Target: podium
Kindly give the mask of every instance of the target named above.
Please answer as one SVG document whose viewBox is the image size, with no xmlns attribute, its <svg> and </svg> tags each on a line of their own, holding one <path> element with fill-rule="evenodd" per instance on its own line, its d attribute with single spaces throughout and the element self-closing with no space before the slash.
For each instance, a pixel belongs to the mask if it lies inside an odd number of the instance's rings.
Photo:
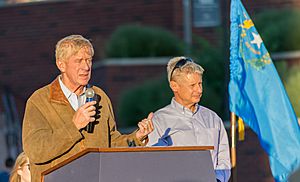
<svg viewBox="0 0 300 182">
<path fill-rule="evenodd" d="M 42 173 L 42 182 L 65 182 L 69 181 L 76 182 L 215 182 L 216 180 L 210 153 L 209 149 L 213 151 L 213 147 L 200 147 L 196 146 L 194 147 L 145 147 L 123 148 L 90 148 L 83 151 L 69 159 L 47 170 Z"/>
</svg>

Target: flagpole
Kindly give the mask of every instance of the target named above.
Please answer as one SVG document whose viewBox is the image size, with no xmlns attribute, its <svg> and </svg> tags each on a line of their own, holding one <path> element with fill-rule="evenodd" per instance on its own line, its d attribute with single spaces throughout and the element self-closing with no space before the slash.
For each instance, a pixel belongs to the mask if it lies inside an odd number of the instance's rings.
<svg viewBox="0 0 300 182">
<path fill-rule="evenodd" d="M 237 174 L 236 157 L 236 117 L 234 113 L 232 112 L 230 113 L 231 129 L 231 157 L 232 173 L 232 182 L 237 182 Z"/>
</svg>

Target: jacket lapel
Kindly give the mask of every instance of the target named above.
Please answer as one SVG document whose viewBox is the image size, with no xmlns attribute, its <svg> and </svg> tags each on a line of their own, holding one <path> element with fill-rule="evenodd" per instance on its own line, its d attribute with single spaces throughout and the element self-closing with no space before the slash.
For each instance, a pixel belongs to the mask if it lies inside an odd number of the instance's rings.
<svg viewBox="0 0 300 182">
<path fill-rule="evenodd" d="M 56 111 L 61 118 L 64 122 L 68 122 L 72 121 L 72 118 L 75 112 L 73 108 L 71 106 L 64 94 L 61 88 L 57 77 L 50 85 L 50 92 L 49 99 Z"/>
<path fill-rule="evenodd" d="M 50 93 L 49 98 L 51 102 L 55 102 L 67 105 L 69 105 L 69 103 L 62 90 L 59 83 L 58 76 L 50 85 Z"/>
</svg>

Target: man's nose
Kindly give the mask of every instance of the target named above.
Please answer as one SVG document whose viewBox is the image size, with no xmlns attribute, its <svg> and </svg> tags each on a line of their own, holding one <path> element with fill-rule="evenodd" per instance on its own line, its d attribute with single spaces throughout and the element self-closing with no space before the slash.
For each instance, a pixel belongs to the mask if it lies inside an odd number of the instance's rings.
<svg viewBox="0 0 300 182">
<path fill-rule="evenodd" d="M 86 61 L 82 61 L 82 65 L 81 65 L 83 69 L 88 70 L 92 69 L 91 68 L 91 64 L 89 60 L 84 60 Z"/>
<path fill-rule="evenodd" d="M 202 85 L 199 84 L 195 86 L 195 91 L 200 92 L 198 93 L 202 92 Z"/>
</svg>

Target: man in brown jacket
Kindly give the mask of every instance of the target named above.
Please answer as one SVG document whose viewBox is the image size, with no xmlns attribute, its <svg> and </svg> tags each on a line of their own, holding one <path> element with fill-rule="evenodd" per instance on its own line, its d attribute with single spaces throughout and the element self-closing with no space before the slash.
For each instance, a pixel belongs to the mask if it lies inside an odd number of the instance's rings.
<svg viewBox="0 0 300 182">
<path fill-rule="evenodd" d="M 56 46 L 56 64 L 61 73 L 53 82 L 46 86 L 35 91 L 27 101 L 23 123 L 23 147 L 26 154 L 30 160 L 32 182 L 41 182 L 41 172 L 49 168 L 87 148 L 111 147 L 122 146 L 128 146 L 128 141 L 134 142 L 137 145 L 143 145 L 142 141 L 149 133 L 153 131 L 152 118 L 152 113 L 145 119 L 138 123 L 139 130 L 129 135 L 122 135 L 117 131 L 112 106 L 109 98 L 100 88 L 93 86 L 92 88 L 100 100 L 85 103 L 86 97 L 84 93 L 91 76 L 92 57 L 94 53 L 93 47 L 90 41 L 79 35 L 70 35 L 60 40 Z M 94 128 L 91 134 L 85 128 L 89 122 L 94 122 Z M 94 117 L 96 113 L 101 113 L 99 117 Z"/>
</svg>

